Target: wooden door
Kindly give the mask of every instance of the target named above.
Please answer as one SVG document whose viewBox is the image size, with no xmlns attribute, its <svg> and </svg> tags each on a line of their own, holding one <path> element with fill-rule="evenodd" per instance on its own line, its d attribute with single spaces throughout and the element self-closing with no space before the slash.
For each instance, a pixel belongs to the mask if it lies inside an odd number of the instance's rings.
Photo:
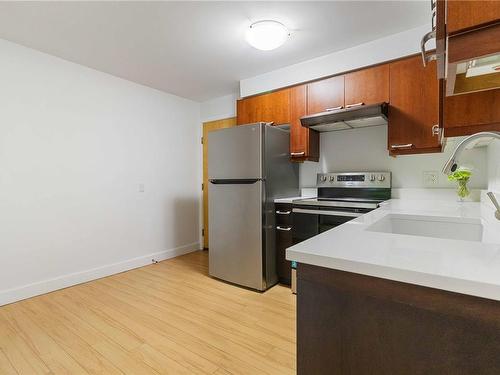
<svg viewBox="0 0 500 375">
<path fill-rule="evenodd" d="M 207 249 L 208 247 L 208 224 L 208 170 L 208 133 L 213 130 L 232 127 L 236 125 L 236 117 L 208 122 L 203 123 L 203 218 L 204 238 L 203 236 L 204 248 Z"/>
<path fill-rule="evenodd" d="M 489 24 L 497 22 L 500 18 L 500 1 L 496 0 L 465 1 L 461 0 L 447 0 L 447 32 L 451 35 L 483 26 Z"/>
<path fill-rule="evenodd" d="M 439 125 L 439 82 L 437 78 L 436 65 L 435 60 L 424 67 L 419 55 L 390 63 L 390 99 L 388 133 L 388 146 L 391 154 L 405 154 L 435 152 L 441 152 L 441 137 L 433 134 L 433 126 Z"/>
<path fill-rule="evenodd" d="M 277 125 L 290 123 L 290 89 L 284 89 L 277 91 L 242 99 L 237 101 L 237 124 L 239 125 L 258 122 L 273 122 Z"/>
<path fill-rule="evenodd" d="M 307 84 L 307 114 L 313 114 L 327 111 L 331 109 L 343 107 L 344 105 L 344 75 L 337 76 Z"/>
<path fill-rule="evenodd" d="M 374 104 L 384 102 L 389 102 L 389 64 L 385 64 L 370 68 L 359 70 L 345 75 L 345 103 L 346 107 L 361 103 L 365 105 Z"/>
</svg>

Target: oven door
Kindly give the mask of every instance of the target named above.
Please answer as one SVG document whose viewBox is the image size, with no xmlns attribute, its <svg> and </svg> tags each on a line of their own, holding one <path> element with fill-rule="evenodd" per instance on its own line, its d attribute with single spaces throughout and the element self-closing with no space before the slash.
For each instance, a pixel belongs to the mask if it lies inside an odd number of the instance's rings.
<svg viewBox="0 0 500 375">
<path fill-rule="evenodd" d="M 364 214 L 364 212 L 358 212 L 346 210 L 335 210 L 308 206 L 310 207 L 294 207 L 292 211 L 293 213 L 292 220 L 293 218 L 293 243 L 295 244 L 347 222 Z"/>
</svg>

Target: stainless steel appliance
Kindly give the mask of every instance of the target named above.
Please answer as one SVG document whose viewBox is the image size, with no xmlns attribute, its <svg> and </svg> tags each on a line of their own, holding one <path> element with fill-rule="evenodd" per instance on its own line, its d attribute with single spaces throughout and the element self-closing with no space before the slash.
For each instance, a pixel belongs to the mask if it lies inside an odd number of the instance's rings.
<svg viewBox="0 0 500 375">
<path fill-rule="evenodd" d="M 293 201 L 292 218 L 293 224 L 292 228 L 293 244 L 297 243 L 340 225 L 375 209 L 384 201 L 391 198 L 391 172 L 354 172 L 352 173 L 329 173 L 317 175 L 318 197 Z"/>
<path fill-rule="evenodd" d="M 341 106 L 327 109 L 325 112 L 305 116 L 300 119 L 302 126 L 311 128 L 320 132 L 336 131 L 349 129 L 376 126 L 387 125 L 388 111 L 388 104 L 384 102 L 375 104 L 367 105 L 361 102 L 356 104 L 347 105 L 345 109 Z"/>
<path fill-rule="evenodd" d="M 277 283 L 276 266 L 274 218 L 274 198 L 298 195 L 298 165 L 289 161 L 289 131 L 262 123 L 255 123 L 211 132 L 208 136 L 209 214 L 209 274 L 220 279 L 257 290 L 264 290 Z"/>
<path fill-rule="evenodd" d="M 375 209 L 384 201 L 391 198 L 391 172 L 352 172 L 350 173 L 322 173 L 317 175 L 318 198 L 296 199 L 292 205 L 292 243 L 295 244 L 347 222 Z M 296 264 L 292 261 L 292 292 L 296 294 Z"/>
</svg>

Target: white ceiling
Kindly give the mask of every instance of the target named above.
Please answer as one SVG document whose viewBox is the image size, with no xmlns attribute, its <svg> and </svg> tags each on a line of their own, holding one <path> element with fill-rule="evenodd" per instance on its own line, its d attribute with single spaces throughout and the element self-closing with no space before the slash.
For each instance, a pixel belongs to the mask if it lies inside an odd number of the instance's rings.
<svg viewBox="0 0 500 375">
<path fill-rule="evenodd" d="M 201 101 L 236 92 L 240 80 L 418 26 L 430 22 L 430 1 L 373 1 L 307 2 L 0 2 L 0 37 L 98 70 L 190 99 Z M 252 22 L 263 19 L 275 19 L 287 25 L 292 32 L 291 40 L 275 51 L 259 51 L 249 46 L 244 39 L 245 28 Z"/>
</svg>

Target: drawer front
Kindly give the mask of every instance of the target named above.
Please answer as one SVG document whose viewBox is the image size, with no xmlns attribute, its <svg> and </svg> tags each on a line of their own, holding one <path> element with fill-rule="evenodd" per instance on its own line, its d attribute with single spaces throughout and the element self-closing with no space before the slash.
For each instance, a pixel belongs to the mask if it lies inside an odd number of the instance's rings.
<svg viewBox="0 0 500 375">
<path fill-rule="evenodd" d="M 275 213 L 276 225 L 278 226 L 287 227 L 291 227 L 292 221 L 292 205 L 290 204 L 275 204 Z"/>
</svg>

